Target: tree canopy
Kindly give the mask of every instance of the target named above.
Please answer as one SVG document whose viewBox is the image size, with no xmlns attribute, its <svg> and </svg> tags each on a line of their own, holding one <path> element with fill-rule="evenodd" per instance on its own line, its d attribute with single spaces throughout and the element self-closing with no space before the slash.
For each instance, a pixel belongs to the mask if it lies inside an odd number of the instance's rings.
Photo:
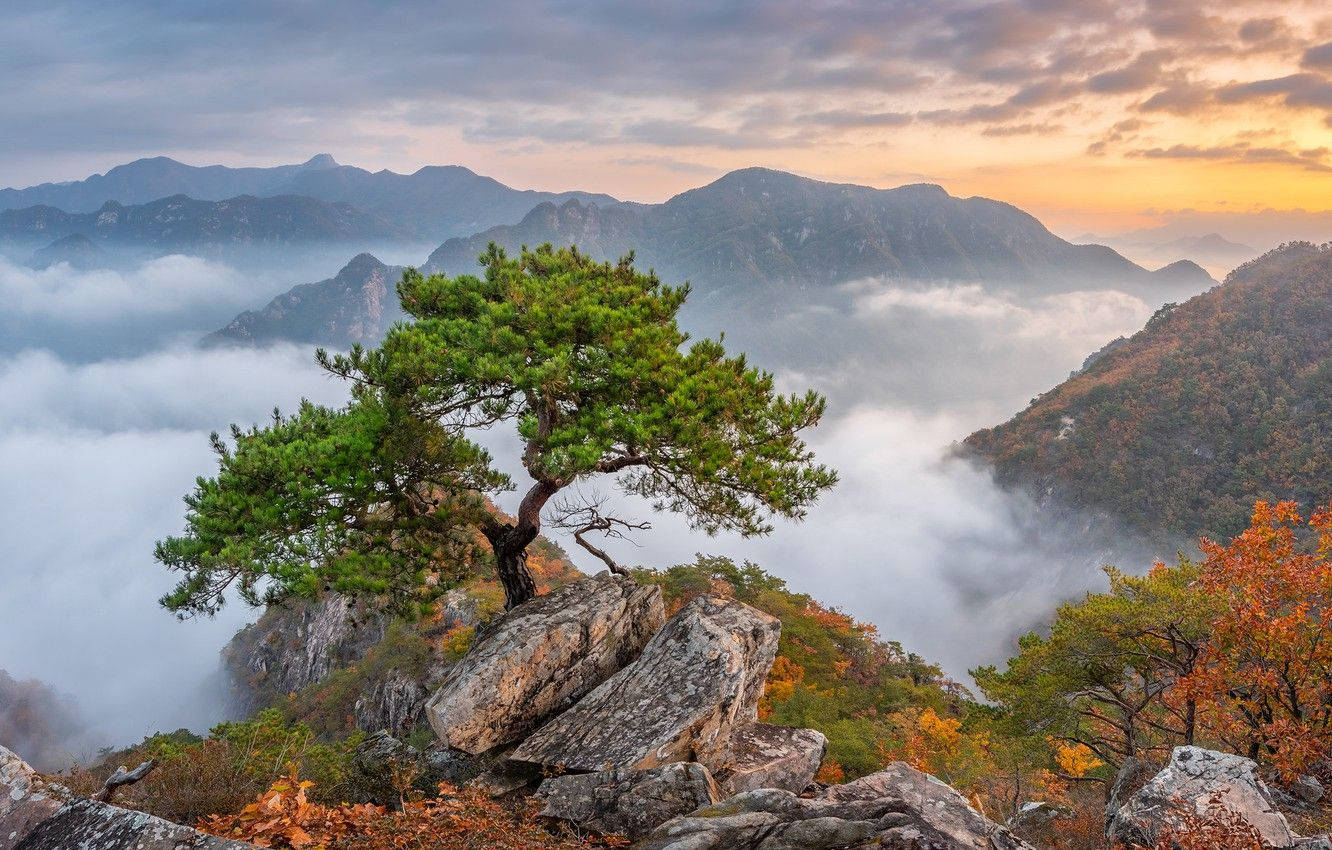
<svg viewBox="0 0 1332 850">
<path fill-rule="evenodd" d="M 232 585 L 253 605 L 328 588 L 377 596 L 398 607 L 417 604 L 447 583 L 449 563 L 466 557 L 480 534 L 488 543 L 510 607 L 535 594 L 524 556 L 547 512 L 615 570 L 620 566 L 583 536 L 592 532 L 616 534 L 647 524 L 605 514 L 601 498 L 583 498 L 580 483 L 598 477 L 614 478 L 625 492 L 648 499 L 654 509 L 677 512 L 706 533 L 765 534 L 774 516 L 797 519 L 837 475 L 816 461 L 800 435 L 820 421 L 826 403 L 815 391 L 785 396 L 775 390 L 773 376 L 726 352 L 721 340 L 690 341 L 675 319 L 689 292 L 634 268 L 632 255 L 614 264 L 594 261 L 573 248 L 524 250 L 514 258 L 493 244 L 481 258 L 484 275 L 428 276 L 409 268 L 397 289 L 411 321 L 395 324 L 380 347 L 317 356 L 326 370 L 352 382 L 352 399 L 339 410 L 304 404 L 296 414 L 250 430 L 233 429 L 234 448 L 215 438 L 220 472 L 188 495 L 185 533 L 158 543 L 157 558 L 185 576 L 163 603 L 177 613 L 214 612 Z M 506 423 L 513 425 L 522 445 L 520 463 L 531 479 L 512 522 L 487 509 L 483 498 L 513 485 L 467 434 Z"/>
<path fill-rule="evenodd" d="M 1244 753 L 1290 778 L 1332 753 L 1332 647 L 1327 640 L 1332 614 L 1326 602 L 1332 591 L 1332 507 L 1315 510 L 1306 522 L 1293 501 L 1273 504 L 1256 502 L 1249 527 L 1226 545 L 1202 540 L 1203 562 L 1182 561 L 1174 567 L 1157 564 L 1146 576 L 1136 577 L 1109 570 L 1111 589 L 1059 607 L 1048 636 L 1027 635 L 1003 672 L 989 666 L 972 672 L 977 683 L 1018 733 L 1082 744 L 1113 766 L 1130 756 L 1161 760 L 1174 745 L 1196 743 Z"/>
</svg>

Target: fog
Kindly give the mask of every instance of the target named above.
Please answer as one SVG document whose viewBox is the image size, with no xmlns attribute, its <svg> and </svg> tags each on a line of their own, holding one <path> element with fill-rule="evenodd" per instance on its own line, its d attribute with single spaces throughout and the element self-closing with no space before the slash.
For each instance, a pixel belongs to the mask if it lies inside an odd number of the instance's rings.
<svg viewBox="0 0 1332 850">
<path fill-rule="evenodd" d="M 166 350 L 131 359 L 72 365 L 46 352 L 25 352 L 0 366 L 0 470 L 0 537 L 6 557 L 0 562 L 0 667 L 16 678 L 36 678 L 73 697 L 90 730 L 86 740 L 124 744 L 157 729 L 203 728 L 223 716 L 215 684 L 219 648 L 252 613 L 233 605 L 218 619 L 178 622 L 155 602 L 174 582 L 151 556 L 154 540 L 182 529 L 182 495 L 215 464 L 206 436 L 231 421 L 261 421 L 276 403 L 290 408 L 304 395 L 333 404 L 345 391 L 316 372 L 308 350 L 284 347 L 263 351 Z"/>
<path fill-rule="evenodd" d="M 828 418 L 811 438 L 821 460 L 838 468 L 843 480 L 798 525 L 784 524 L 764 539 L 708 538 L 641 504 L 622 503 L 623 511 L 654 522 L 636 546 L 622 541 L 608 546 L 623 562 L 664 567 L 703 552 L 753 560 L 801 590 L 877 625 L 882 633 L 963 677 L 969 666 L 1006 657 L 1014 635 L 1042 621 L 1058 601 L 1102 584 L 1097 567 L 1107 560 L 1142 569 L 1151 554 L 1136 542 L 1077 516 L 1050 516 L 996 488 L 985 471 L 949 457 L 949 447 L 976 428 L 1005 420 L 1111 338 L 1139 328 L 1155 306 L 1119 292 L 1087 292 L 1030 299 L 972 284 L 908 287 L 874 280 L 853 282 L 759 321 L 736 312 L 710 316 L 710 322 L 738 325 L 727 345 L 749 350 L 790 391 L 813 386 L 831 397 Z M 16 679 L 35 678 L 72 697 L 89 730 L 66 744 L 71 756 L 90 744 L 124 744 L 156 730 L 206 727 L 224 715 L 218 676 L 218 651 L 239 626 L 257 614 L 234 601 L 217 619 L 178 622 L 155 602 L 174 580 L 151 556 L 154 541 L 182 529 L 183 503 L 194 477 L 216 469 L 206 435 L 231 423 L 263 421 L 276 404 L 289 409 L 303 396 L 329 404 L 345 398 L 345 388 L 316 370 L 308 349 L 200 350 L 190 345 L 189 329 L 201 322 L 191 306 L 257 285 L 227 264 L 184 257 L 148 262 L 126 276 L 96 277 L 58 270 L 46 273 L 0 266 L 11 309 L 73 325 L 75 316 L 121 336 L 159 300 L 185 315 L 149 349 L 122 356 L 91 356 L 40 340 L 20 346 L 0 364 L 0 538 L 6 556 L 0 560 L 0 667 Z M 522 485 L 510 429 L 479 434 Z M 580 566 L 595 573 L 601 563 L 562 540 Z M 500 498 L 512 509 L 516 492 Z"/>
<path fill-rule="evenodd" d="M 239 311 L 261 308 L 268 300 L 296 285 L 333 277 L 355 253 L 369 249 L 387 263 L 418 262 L 430 249 L 419 245 L 352 245 L 313 245 L 233 252 L 208 257 L 179 254 L 155 256 L 113 247 L 101 249 L 105 268 L 78 270 L 63 262 L 39 270 L 26 265 L 29 253 L 12 245 L 0 247 L 0 354 L 36 349 L 50 350 L 65 359 L 87 361 L 144 354 L 170 346 L 191 346 L 202 336 L 227 324 Z"/>
</svg>

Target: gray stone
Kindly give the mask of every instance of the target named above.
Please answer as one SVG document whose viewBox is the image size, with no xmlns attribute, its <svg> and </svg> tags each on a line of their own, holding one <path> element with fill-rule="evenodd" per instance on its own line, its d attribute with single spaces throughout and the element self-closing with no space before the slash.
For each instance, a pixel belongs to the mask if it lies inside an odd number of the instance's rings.
<svg viewBox="0 0 1332 850">
<path fill-rule="evenodd" d="M 259 620 L 238 632 L 223 651 L 224 661 L 236 685 L 235 696 L 238 708 L 248 711 L 258 709 L 291 692 L 296 692 L 324 679 L 334 670 L 358 661 L 385 635 L 387 619 L 346 596 L 329 593 L 314 601 L 294 601 L 286 605 L 269 608 Z"/>
<path fill-rule="evenodd" d="M 1153 778 L 1161 769 L 1161 765 L 1129 756 L 1123 761 L 1109 790 L 1105 816 L 1105 829 L 1108 834 L 1110 826 L 1119 810 L 1139 789 Z"/>
<path fill-rule="evenodd" d="M 720 803 L 700 809 L 663 824 L 635 846 L 635 850 L 833 850 L 879 847 L 909 850 L 1026 850 L 1030 847 L 971 808 L 962 796 L 945 784 L 902 763 L 895 763 L 884 771 L 844 785 L 829 786 L 818 798 L 804 799 L 784 790 L 764 789 L 744 792 Z"/>
<path fill-rule="evenodd" d="M 1316 777 L 1308 775 L 1301 775 L 1290 786 L 1290 793 L 1306 805 L 1314 805 L 1320 802 L 1325 796 L 1325 791 L 1323 785 Z"/>
<path fill-rule="evenodd" d="M 618 834 L 637 839 L 668 820 L 717 802 L 722 796 L 708 769 L 698 763 L 675 763 L 642 770 L 614 770 L 588 774 L 569 774 L 545 779 L 536 795 L 546 803 L 541 815 L 569 821 L 583 828 L 604 834 Z"/>
<path fill-rule="evenodd" d="M 752 723 L 737 728 L 732 736 L 730 748 L 732 763 L 718 780 L 725 792 L 730 795 L 760 788 L 776 788 L 800 793 L 810 785 L 819 768 L 827 746 L 827 738 L 816 730 Z"/>
<path fill-rule="evenodd" d="M 66 848 L 86 848 L 98 850 L 242 850 L 253 845 L 216 837 L 143 813 L 80 797 L 59 785 L 45 782 L 14 753 L 0 745 L 0 850 L 62 850 Z"/>
<path fill-rule="evenodd" d="M 1154 846 L 1161 834 L 1183 827 L 1182 817 L 1197 818 L 1204 824 L 1222 825 L 1222 821 L 1250 826 L 1265 847 L 1284 848 L 1295 846 L 1296 840 L 1282 814 L 1278 811 L 1267 786 L 1258 776 L 1255 762 L 1237 755 L 1221 753 L 1194 746 L 1183 746 L 1174 748 L 1169 764 L 1141 788 L 1114 814 L 1107 831 L 1107 838 L 1127 844 Z"/>
<path fill-rule="evenodd" d="M 734 600 L 705 596 L 690 601 L 648 642 L 639 658 L 521 743 L 512 758 L 586 773 L 615 768 L 645 768 L 678 761 L 698 761 L 715 773 L 728 768 L 733 760 L 728 747 L 735 727 L 757 720 L 757 703 L 777 651 L 781 623 L 776 618 Z"/>
<path fill-rule="evenodd" d="M 428 720 L 444 745 L 477 755 L 520 739 L 547 718 L 565 709 L 634 659 L 665 618 L 660 588 L 640 585 L 628 577 L 605 575 L 582 579 L 519 606 L 503 615 L 450 671 L 425 707 Z"/>
</svg>

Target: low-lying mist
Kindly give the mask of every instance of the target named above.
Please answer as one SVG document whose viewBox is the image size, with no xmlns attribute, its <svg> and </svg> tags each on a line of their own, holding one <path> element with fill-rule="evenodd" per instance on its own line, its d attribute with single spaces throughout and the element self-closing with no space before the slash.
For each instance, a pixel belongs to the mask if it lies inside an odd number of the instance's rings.
<svg viewBox="0 0 1332 850">
<path fill-rule="evenodd" d="M 183 495 L 215 465 L 206 436 L 231 421 L 261 422 L 276 403 L 291 408 L 304 396 L 336 404 L 345 390 L 319 374 L 307 350 L 281 347 L 263 351 L 165 350 L 137 358 L 73 364 L 45 352 L 26 352 L 0 365 L 0 396 L 8 401 L 0 411 L 0 540 L 5 541 L 5 558 L 0 563 L 0 667 L 17 679 L 35 678 L 74 698 L 88 730 L 67 745 L 70 756 L 85 756 L 88 743 L 125 743 L 158 729 L 202 728 L 221 718 L 224 709 L 216 683 L 219 648 L 253 612 L 233 605 L 216 620 L 177 621 L 155 602 L 172 585 L 172 577 L 151 559 L 154 541 L 183 527 Z"/>
<path fill-rule="evenodd" d="M 736 313 L 708 317 L 721 327 L 736 319 L 727 346 L 747 350 L 790 391 L 812 386 L 830 396 L 829 414 L 810 442 L 843 479 L 799 524 L 781 523 L 770 537 L 750 541 L 692 533 L 673 516 L 651 516 L 646 504 L 624 504 L 624 511 L 654 522 L 636 546 L 622 542 L 608 546 L 622 562 L 665 567 L 704 552 L 751 560 L 826 603 L 837 605 L 962 677 L 969 666 L 1006 657 L 1015 635 L 1043 621 L 1058 601 L 1102 584 L 1097 566 L 1110 560 L 1130 569 L 1147 567 L 1150 555 L 1140 543 L 1073 516 L 1055 516 L 995 487 L 986 471 L 949 456 L 949 447 L 973 429 L 1003 420 L 1061 379 L 1110 338 L 1139 328 L 1153 307 L 1121 292 L 1093 292 L 1028 299 L 969 284 L 915 288 L 864 280 L 809 299 L 756 323 Z M 330 404 L 345 398 L 345 387 L 319 372 L 308 349 L 286 345 L 264 350 L 202 350 L 172 341 L 129 356 L 92 358 L 51 345 L 27 345 L 0 365 L 0 505 L 0 534 L 7 555 L 0 562 L 0 667 L 16 680 L 37 679 L 75 700 L 83 727 L 57 744 L 74 757 L 96 745 L 129 743 L 154 730 L 205 728 L 225 715 L 217 653 L 238 627 L 257 614 L 233 603 L 216 619 L 178 622 L 155 603 L 174 579 L 152 559 L 153 542 L 182 528 L 185 495 L 196 476 L 216 469 L 206 435 L 233 422 L 262 422 L 276 404 L 290 410 L 302 396 Z M 514 436 L 507 428 L 478 435 L 523 485 Z M 584 570 L 598 572 L 601 563 L 562 540 Z M 74 301 L 90 282 L 61 283 Z M 120 305 L 126 315 L 145 310 L 132 295 Z M 499 500 L 512 509 L 518 494 Z"/>
</svg>

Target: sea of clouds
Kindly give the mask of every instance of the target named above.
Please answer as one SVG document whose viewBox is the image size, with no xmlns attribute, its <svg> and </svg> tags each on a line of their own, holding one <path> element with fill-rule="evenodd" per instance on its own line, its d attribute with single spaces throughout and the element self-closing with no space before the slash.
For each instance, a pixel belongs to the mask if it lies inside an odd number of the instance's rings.
<svg viewBox="0 0 1332 850">
<path fill-rule="evenodd" d="M 730 344 L 748 349 L 791 391 L 812 385 L 830 396 L 829 417 L 810 439 L 821 460 L 837 468 L 843 480 L 798 524 L 783 523 L 764 539 L 711 538 L 690 531 L 674 516 L 650 516 L 649 507 L 615 498 L 622 511 L 654 522 L 636 543 L 617 541 L 608 546 L 625 563 L 665 566 L 711 552 L 755 561 L 799 589 L 844 609 L 962 678 L 969 666 L 1005 657 L 1015 634 L 1041 622 L 1058 601 L 1100 584 L 1098 564 L 1117 559 L 1128 568 L 1147 566 L 1138 543 L 1127 538 L 1112 545 L 1078 539 L 1076 519 L 1048 517 L 1027 500 L 999 491 L 985 470 L 950 455 L 950 446 L 976 428 L 1002 421 L 1066 375 L 1106 341 L 1139 328 L 1155 306 L 1119 292 L 1074 293 L 1031 299 L 973 284 L 905 287 L 882 281 L 862 281 L 816 296 L 762 325 L 727 337 Z M 138 319 L 170 302 L 177 328 L 140 352 L 104 354 L 38 338 L 16 345 L 0 364 L 0 534 L 4 555 L 0 562 L 0 667 L 17 679 L 39 678 L 75 701 L 88 733 L 67 743 L 72 757 L 95 744 L 124 744 L 158 729 L 205 728 L 226 714 L 219 686 L 219 649 L 255 613 L 234 602 L 216 619 L 177 621 L 155 602 L 174 580 L 151 556 L 154 541 L 183 528 L 182 495 L 215 467 L 207 434 L 266 419 L 275 405 L 289 410 L 303 397 L 336 405 L 347 389 L 318 370 L 307 347 L 282 346 L 261 350 L 200 350 L 189 335 L 254 283 L 227 264 L 180 256 L 106 278 L 60 268 L 39 273 L 0 264 L 0 292 L 10 299 L 6 321 L 43 333 L 40 318 L 95 323 L 108 336 L 133 332 Z M 511 430 L 479 434 L 522 484 Z M 597 572 L 601 564 L 564 541 L 582 568 Z M 511 508 L 518 493 L 499 499 Z"/>
</svg>

